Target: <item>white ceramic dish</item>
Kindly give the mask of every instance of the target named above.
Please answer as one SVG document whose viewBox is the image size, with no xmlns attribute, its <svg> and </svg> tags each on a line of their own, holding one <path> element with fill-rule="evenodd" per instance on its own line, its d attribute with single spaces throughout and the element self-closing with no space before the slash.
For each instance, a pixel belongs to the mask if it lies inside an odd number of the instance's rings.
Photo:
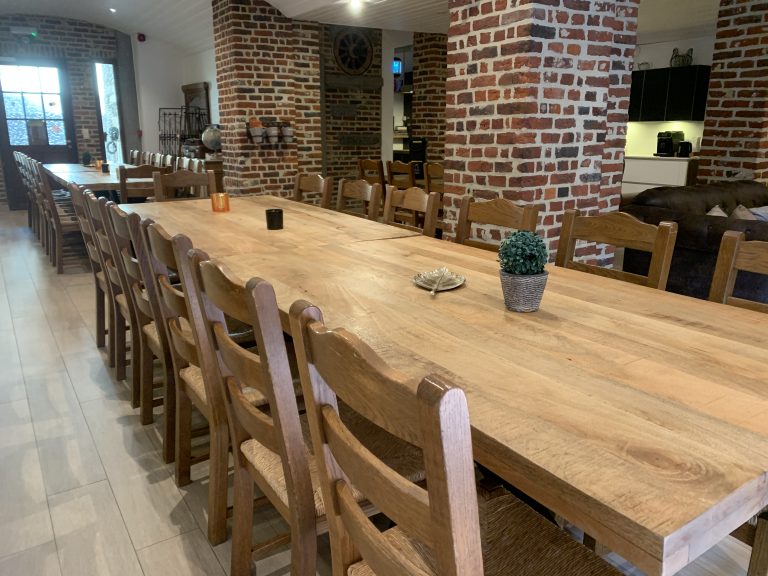
<svg viewBox="0 0 768 576">
<path fill-rule="evenodd" d="M 465 277 L 456 274 L 443 267 L 434 270 L 417 274 L 412 278 L 415 285 L 421 288 L 432 291 L 433 290 L 437 292 L 451 290 L 463 285 L 465 281 Z"/>
</svg>

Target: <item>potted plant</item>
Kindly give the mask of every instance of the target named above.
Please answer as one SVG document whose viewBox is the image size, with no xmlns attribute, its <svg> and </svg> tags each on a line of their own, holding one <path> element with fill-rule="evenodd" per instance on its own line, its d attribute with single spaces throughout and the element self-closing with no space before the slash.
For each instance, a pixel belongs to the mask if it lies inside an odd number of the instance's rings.
<svg viewBox="0 0 768 576">
<path fill-rule="evenodd" d="M 538 310 L 542 298 L 548 275 L 544 268 L 548 260 L 548 252 L 544 242 L 537 234 L 527 231 L 516 231 L 502 241 L 499 248 L 500 278 L 506 307 L 510 310 L 520 312 L 532 312 Z"/>
</svg>

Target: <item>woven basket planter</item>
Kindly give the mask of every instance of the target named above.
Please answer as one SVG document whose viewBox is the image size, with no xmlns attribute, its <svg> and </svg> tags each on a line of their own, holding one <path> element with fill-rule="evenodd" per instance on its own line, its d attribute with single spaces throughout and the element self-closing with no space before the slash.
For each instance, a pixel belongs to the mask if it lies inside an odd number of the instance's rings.
<svg viewBox="0 0 768 576">
<path fill-rule="evenodd" d="M 546 271 L 540 274 L 530 275 L 518 275 L 510 274 L 500 270 L 500 278 L 505 304 L 508 310 L 519 312 L 533 312 L 538 310 L 540 305 L 546 284 L 548 275 Z"/>
</svg>

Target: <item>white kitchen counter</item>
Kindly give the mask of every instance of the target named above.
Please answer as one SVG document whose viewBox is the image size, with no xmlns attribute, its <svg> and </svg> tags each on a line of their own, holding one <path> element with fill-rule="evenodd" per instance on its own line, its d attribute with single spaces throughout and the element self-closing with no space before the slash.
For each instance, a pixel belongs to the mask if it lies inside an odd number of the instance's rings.
<svg viewBox="0 0 768 576">
<path fill-rule="evenodd" d="M 639 156 L 626 156 L 624 173 L 622 185 L 622 199 L 628 199 L 647 189 L 660 186 L 679 186 L 695 183 L 698 169 L 698 157 L 685 158 L 671 157 Z"/>
</svg>

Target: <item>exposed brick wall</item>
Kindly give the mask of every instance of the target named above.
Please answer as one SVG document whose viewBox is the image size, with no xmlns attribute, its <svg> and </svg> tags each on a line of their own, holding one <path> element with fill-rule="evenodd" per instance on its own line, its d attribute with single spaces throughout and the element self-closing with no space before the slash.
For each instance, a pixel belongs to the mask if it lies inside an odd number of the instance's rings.
<svg viewBox="0 0 768 576">
<path fill-rule="evenodd" d="M 321 135 L 319 117 L 320 97 L 318 48 L 320 41 L 320 25 L 289 20 L 264 0 L 213 0 L 213 11 L 215 51 L 225 173 L 224 184 L 228 191 L 238 193 L 264 193 L 284 196 L 290 194 L 297 171 L 318 171 L 321 167 Z M 256 145 L 249 140 L 246 128 L 247 121 L 254 116 L 264 122 L 285 122 L 294 126 L 295 138 L 293 143 L 264 144 Z"/>
<path fill-rule="evenodd" d="M 447 39 L 446 35 L 440 34 L 415 32 L 413 40 L 413 80 L 414 92 L 412 108 L 411 133 L 413 137 L 423 137 L 427 139 L 427 161 L 443 162 L 445 153 L 445 117 L 446 105 L 445 88 L 447 70 L 446 65 Z"/>
<path fill-rule="evenodd" d="M 325 163 L 327 174 L 337 179 L 343 177 L 357 177 L 357 162 L 359 158 L 381 158 L 381 93 L 382 71 L 381 30 L 355 28 L 369 36 L 373 49 L 373 59 L 370 67 L 364 74 L 357 76 L 348 76 L 338 65 L 333 55 L 333 45 L 335 36 L 351 28 L 341 26 L 324 26 L 322 53 L 324 75 Z M 329 81 L 331 76 L 345 76 L 349 80 L 360 80 L 361 85 L 356 86 L 340 87 Z"/>
<path fill-rule="evenodd" d="M 522 4 L 513 0 L 450 0 L 451 22 L 448 41 L 446 164 L 446 189 L 451 206 L 447 210 L 449 236 L 452 232 L 460 195 L 471 193 L 480 198 L 504 197 L 540 205 L 540 227 L 552 253 L 556 250 L 563 210 L 577 207 L 587 214 L 615 209 L 620 201 L 621 164 L 626 126 L 631 65 L 634 49 L 638 0 L 531 0 Z M 580 248 L 581 257 L 601 259 L 609 254 L 593 245 Z M 485 230 L 487 237 L 500 238 L 499 230 Z"/>
<path fill-rule="evenodd" d="M 721 0 L 702 143 L 699 178 L 710 181 L 738 178 L 752 178 L 768 182 L 768 58 L 765 51 L 768 43 L 768 4 L 763 0 Z"/>
</svg>

